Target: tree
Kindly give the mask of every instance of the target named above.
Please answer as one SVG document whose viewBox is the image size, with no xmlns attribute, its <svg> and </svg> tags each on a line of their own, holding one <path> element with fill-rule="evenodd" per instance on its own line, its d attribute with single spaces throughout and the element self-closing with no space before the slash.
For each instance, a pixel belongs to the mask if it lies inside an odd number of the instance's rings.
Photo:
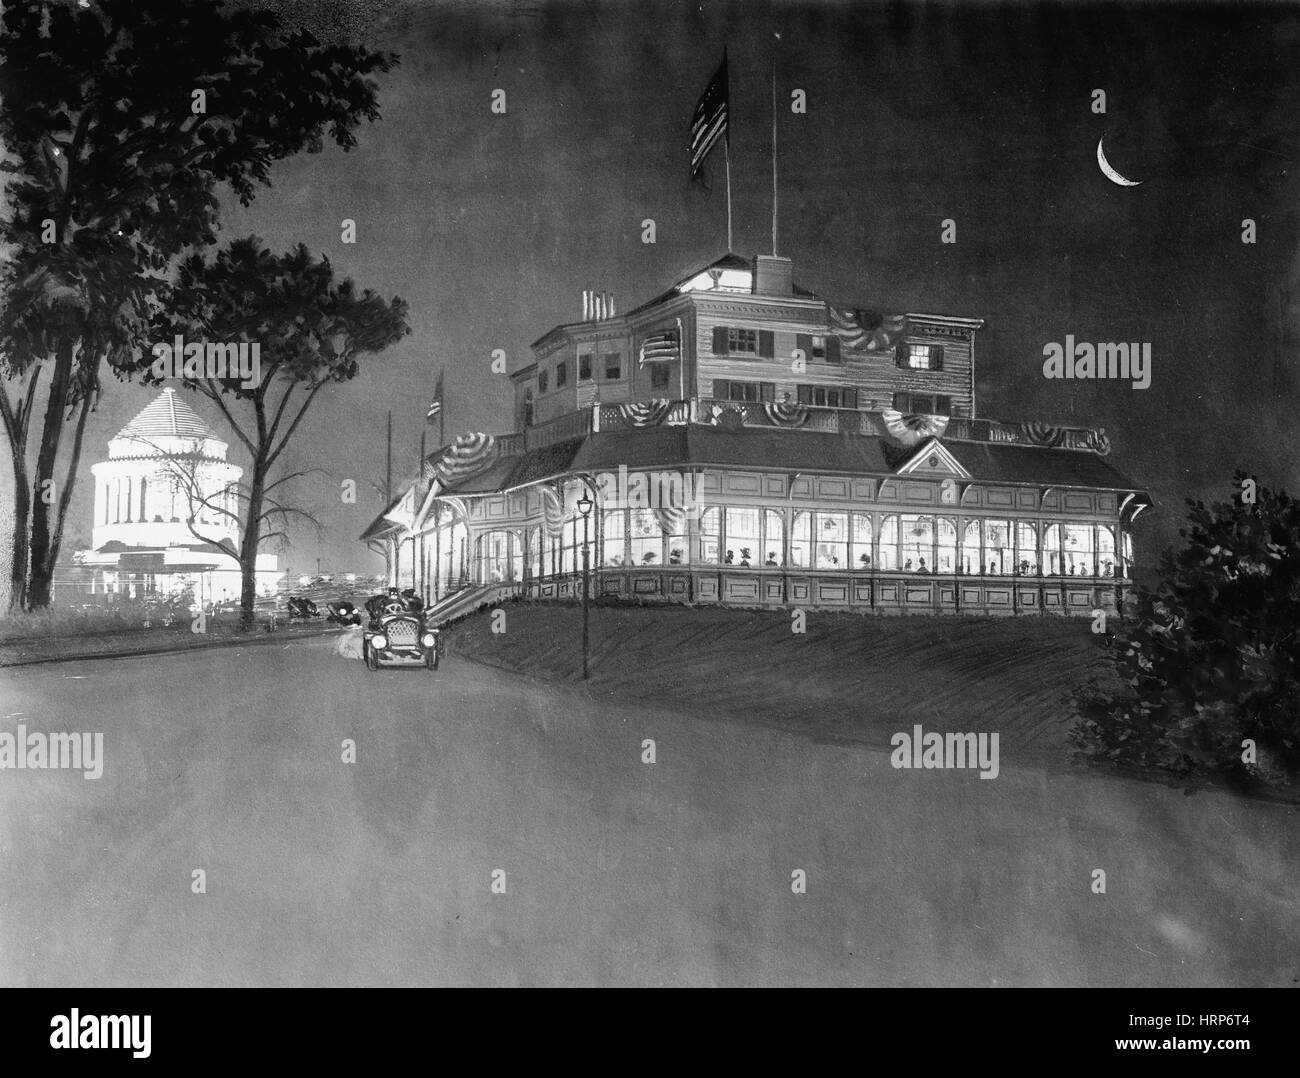
<svg viewBox="0 0 1300 1078">
<path fill-rule="evenodd" d="M 189 342 L 243 343 L 260 351 L 257 381 L 240 377 L 186 377 L 183 383 L 214 402 L 252 459 L 243 504 L 242 534 L 238 554 L 242 576 L 241 604 L 243 624 L 249 627 L 254 614 L 256 556 L 264 539 L 263 526 L 272 516 L 313 518 L 271 493 L 304 472 L 290 473 L 272 481 L 271 472 L 317 396 L 327 385 L 350 381 L 359 373 L 359 356 L 381 352 L 409 332 L 406 302 L 397 297 L 387 301 L 370 290 L 359 291 L 350 280 L 336 281 L 328 259 L 314 260 L 303 244 L 279 257 L 269 252 L 255 236 L 235 241 L 208 260 L 196 255 L 182 262 L 165 311 L 159 312 L 155 324 L 155 338 L 170 341 L 179 335 Z M 145 381 L 159 380 L 148 356 L 139 363 Z"/>
<path fill-rule="evenodd" d="M 1115 641 L 1117 670 L 1124 684 L 1118 693 L 1084 692 L 1077 701 L 1080 715 L 1071 739 L 1086 756 L 1152 767 L 1187 775 L 1216 773 L 1247 782 L 1300 775 L 1300 504 L 1284 492 L 1268 490 L 1238 471 L 1233 500 L 1209 506 L 1189 500 L 1188 526 L 1179 532 L 1187 543 L 1178 553 L 1164 552 L 1157 589 L 1139 591 L 1136 626 Z"/>
<path fill-rule="evenodd" d="M 69 0 L 32 0 L 4 6 L 0 51 L 0 142 L 7 156 L 0 240 L 11 256 L 0 282 L 0 414 L 10 447 L 16 486 L 11 600 L 33 608 L 46 605 L 79 462 L 81 433 L 99 395 L 104 364 L 123 377 L 132 369 L 173 264 L 179 256 L 215 241 L 218 184 L 227 183 L 244 205 L 269 178 L 272 163 L 302 151 L 319 152 L 327 136 L 346 151 L 355 146 L 355 127 L 378 117 L 375 73 L 390 70 L 397 58 L 352 45 L 322 45 L 306 32 L 287 29 L 273 12 L 235 9 L 224 0 L 90 0 L 84 7 Z M 27 442 L 39 393 L 46 395 L 34 470 L 29 467 Z M 65 427 L 74 424 L 73 442 L 61 482 L 55 481 Z"/>
</svg>

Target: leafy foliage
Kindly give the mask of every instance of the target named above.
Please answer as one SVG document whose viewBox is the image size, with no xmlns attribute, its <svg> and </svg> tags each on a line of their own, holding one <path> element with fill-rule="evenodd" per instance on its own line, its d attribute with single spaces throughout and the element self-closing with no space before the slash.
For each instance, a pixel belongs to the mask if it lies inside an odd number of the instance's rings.
<svg viewBox="0 0 1300 1078">
<path fill-rule="evenodd" d="M 1080 718 L 1072 734 L 1073 743 L 1087 756 L 1186 774 L 1219 774 L 1250 781 L 1271 781 L 1300 774 L 1300 504 L 1286 493 L 1259 486 L 1253 504 L 1240 497 L 1210 506 L 1189 500 L 1188 526 L 1179 532 L 1187 543 L 1179 552 L 1164 552 L 1157 589 L 1139 593 L 1137 623 L 1115 642 L 1117 668 L 1125 687 L 1113 696 L 1089 690 L 1076 699 Z M 1257 742 L 1258 762 L 1243 761 L 1245 739 Z M 1234 478 L 1239 493 L 1248 477 L 1239 471 Z"/>
</svg>

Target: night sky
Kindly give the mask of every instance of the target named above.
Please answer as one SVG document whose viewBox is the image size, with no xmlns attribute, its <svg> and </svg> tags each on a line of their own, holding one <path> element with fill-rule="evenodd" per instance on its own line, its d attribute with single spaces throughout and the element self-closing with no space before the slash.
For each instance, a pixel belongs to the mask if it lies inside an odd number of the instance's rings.
<svg viewBox="0 0 1300 1078">
<path fill-rule="evenodd" d="M 383 480 L 385 412 L 393 410 L 396 472 L 410 474 L 437 372 L 446 367 L 447 432 L 511 429 L 510 381 L 489 371 L 492 349 L 505 348 L 512 370 L 529 361 L 528 345 L 556 323 L 578 320 L 583 288 L 609 289 L 625 311 L 726 250 L 722 155 L 711 158 L 711 190 L 689 182 L 686 147 L 691 110 L 727 47 L 730 59 L 735 250 L 744 255 L 770 250 L 771 69 L 777 61 L 781 254 L 794 258 L 796 281 L 844 305 L 984 317 L 977 345 L 979 415 L 1103 425 L 1114 443 L 1113 463 L 1153 493 L 1157 506 L 1138 523 L 1139 561 L 1175 540 L 1184 498 L 1224 496 L 1234 466 L 1297 491 L 1295 415 L 1300 326 L 1286 314 L 1288 286 L 1300 301 L 1296 208 L 1300 206 L 1300 17 L 1281 6 L 1100 5 L 641 3 L 274 3 L 323 34 L 352 34 L 401 54 L 401 65 L 381 81 L 382 120 L 360 130 L 360 147 L 287 160 L 247 211 L 231 197 L 222 204 L 227 237 L 256 233 L 277 249 L 301 240 L 360 284 L 410 301 L 412 335 L 364 365 L 356 382 L 324 392 L 287 455 L 289 466 L 328 469 L 299 487 L 299 500 L 326 524 L 324 541 L 301 529 L 288 556 L 293 569 L 370 570 L 380 563 L 355 539 L 381 508 L 369 482 Z M 1080 341 L 1150 341 L 1153 351 L 1152 387 L 1044 380 L 1042 347 L 1071 333 Z M 86 468 L 152 392 L 111 382 L 87 433 Z M 1122 189 L 1101 175 L 1094 152 L 1103 133 L 1111 163 L 1142 186 Z M 89 482 L 85 482 L 68 527 L 89 539 Z M 357 478 L 361 502 L 340 504 L 339 479 Z M 790 113 L 792 89 L 807 91 L 807 115 Z M 957 244 L 939 243 L 944 218 L 957 221 Z M 493 89 L 507 91 L 507 115 L 490 113 Z M 342 219 L 357 221 L 358 243 L 340 242 Z M 1242 219 L 1257 221 L 1258 243 L 1241 243 Z M 657 244 L 641 243 L 641 220 L 656 220 Z M 1090 111 L 1094 88 L 1107 91 L 1106 115 Z M 207 402 L 190 400 L 222 430 Z"/>
</svg>

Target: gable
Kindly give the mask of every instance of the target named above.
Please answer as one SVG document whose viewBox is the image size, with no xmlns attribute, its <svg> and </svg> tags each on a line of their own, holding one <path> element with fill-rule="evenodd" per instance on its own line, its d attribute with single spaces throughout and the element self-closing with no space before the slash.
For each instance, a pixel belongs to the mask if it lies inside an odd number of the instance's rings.
<svg viewBox="0 0 1300 1078">
<path fill-rule="evenodd" d="M 896 470 L 898 475 L 937 476 L 955 476 L 965 479 L 971 479 L 970 474 L 958 461 L 949 450 L 936 439 L 932 438 Z"/>
</svg>

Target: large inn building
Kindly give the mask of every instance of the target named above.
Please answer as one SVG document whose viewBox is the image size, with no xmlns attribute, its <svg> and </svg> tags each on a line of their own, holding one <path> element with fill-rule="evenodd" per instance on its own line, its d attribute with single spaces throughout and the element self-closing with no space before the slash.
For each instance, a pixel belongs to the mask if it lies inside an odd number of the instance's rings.
<svg viewBox="0 0 1300 1078">
<path fill-rule="evenodd" d="M 1001 422 L 979 417 L 973 387 L 980 319 L 921 313 L 887 315 L 835 306 L 796 285 L 788 258 L 726 256 L 637 308 L 617 314 L 608 295 L 584 293 L 582 321 L 556 326 L 534 343 L 531 363 L 513 373 L 515 430 L 505 435 L 467 434 L 426 458 L 423 472 L 362 536 L 386 554 L 391 582 L 411 585 L 435 603 L 455 592 L 472 600 L 512 593 L 541 600 L 580 596 L 585 524 L 593 596 L 759 607 L 815 607 L 878 613 L 1077 614 L 1122 609 L 1131 581 L 1133 523 L 1149 496 L 1111 464 L 1105 431 L 1040 422 Z"/>
</svg>

